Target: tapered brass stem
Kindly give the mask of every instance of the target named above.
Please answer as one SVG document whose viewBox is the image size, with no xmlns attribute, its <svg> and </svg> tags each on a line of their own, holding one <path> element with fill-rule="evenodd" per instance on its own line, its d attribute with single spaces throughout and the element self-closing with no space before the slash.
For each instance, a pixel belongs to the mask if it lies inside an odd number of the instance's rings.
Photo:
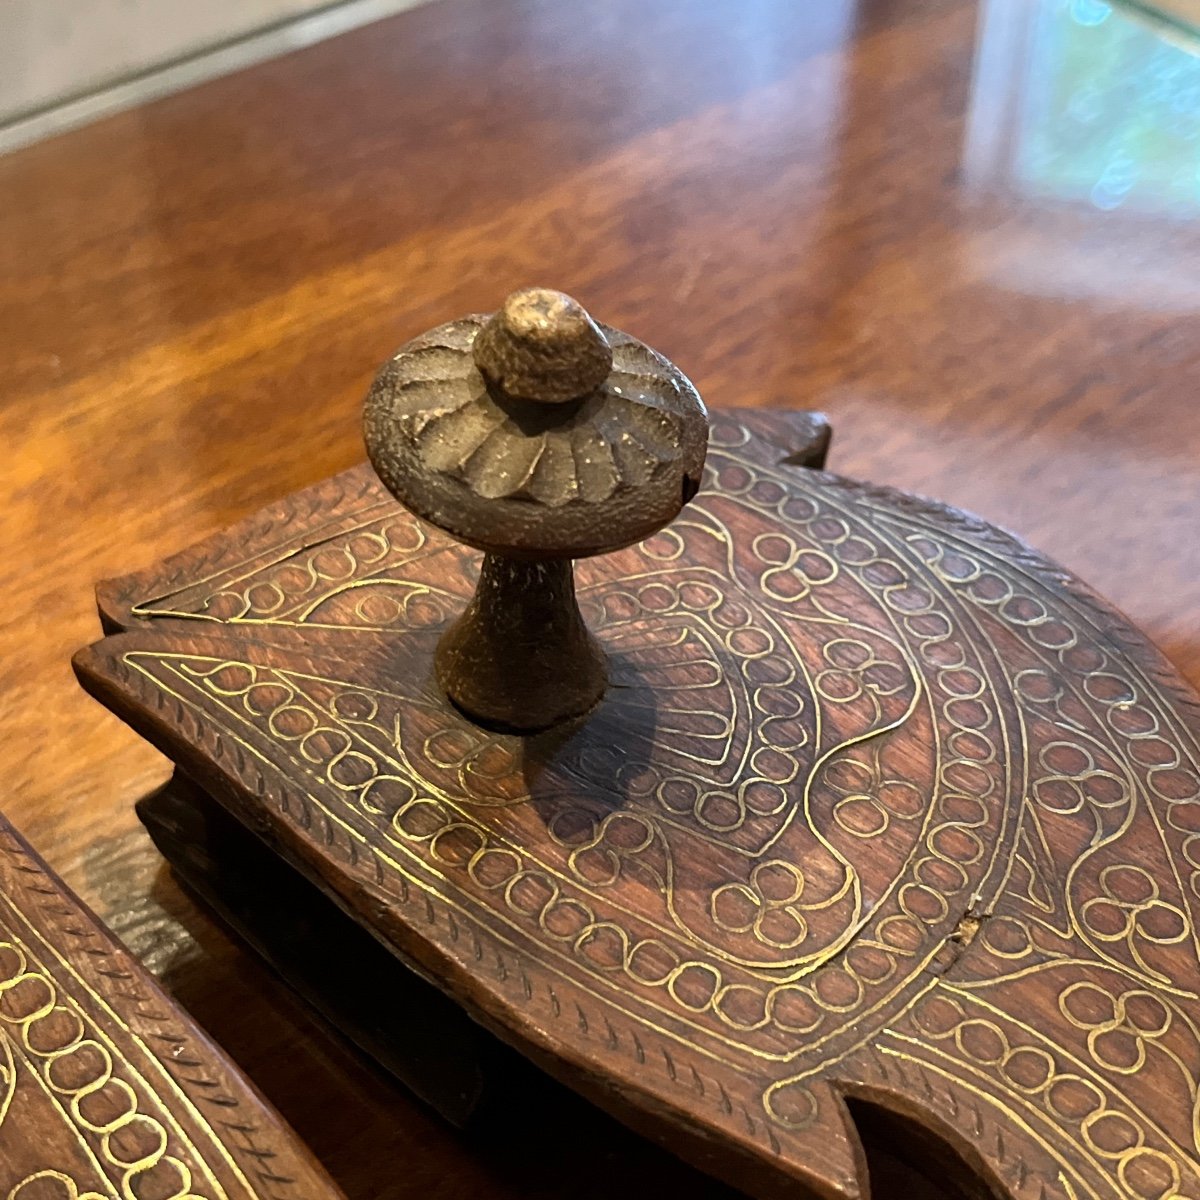
<svg viewBox="0 0 1200 1200">
<path fill-rule="evenodd" d="M 489 552 L 484 556 L 476 592 L 464 613 L 443 635 L 436 652 L 436 671 L 439 682 L 456 705 L 476 721 L 493 727 L 526 732 L 541 729 L 589 711 L 604 694 L 607 676 L 604 654 L 585 624 L 576 602 L 572 561 L 565 559 L 529 561 Z"/>
</svg>

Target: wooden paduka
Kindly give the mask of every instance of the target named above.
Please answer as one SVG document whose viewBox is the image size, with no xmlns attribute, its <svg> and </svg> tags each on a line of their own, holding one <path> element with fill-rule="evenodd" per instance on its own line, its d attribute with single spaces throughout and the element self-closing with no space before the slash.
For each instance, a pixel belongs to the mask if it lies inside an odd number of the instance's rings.
<svg viewBox="0 0 1200 1200">
<path fill-rule="evenodd" d="M 373 937 L 544 1070 L 700 1167 L 753 1196 L 850 1200 L 869 1188 L 859 1125 L 960 1193 L 1026 1200 L 1200 1198 L 1195 1099 L 1200 1061 L 1200 966 L 1193 915 L 1200 858 L 1197 698 L 1142 636 L 1076 579 L 1008 534 L 937 503 L 819 471 L 828 429 L 810 414 L 713 412 L 702 489 L 664 530 L 574 566 L 575 603 L 604 656 L 604 694 L 585 714 L 524 734 L 473 720 L 447 698 L 437 648 L 473 598 L 480 556 L 443 532 L 454 512 L 407 513 L 365 465 L 286 499 L 155 569 L 101 586 L 100 609 L 110 635 L 75 660 L 83 685 L 171 757 L 189 778 Z M 462 403 L 483 402 L 468 370 Z"/>
<path fill-rule="evenodd" d="M 54 875 L 10 825 L 0 817 L 0 1195 L 13 1200 L 99 1200 L 110 1197 L 171 1197 L 222 1200 L 339 1200 L 342 1195 L 279 1116 L 146 971 Z"/>
</svg>

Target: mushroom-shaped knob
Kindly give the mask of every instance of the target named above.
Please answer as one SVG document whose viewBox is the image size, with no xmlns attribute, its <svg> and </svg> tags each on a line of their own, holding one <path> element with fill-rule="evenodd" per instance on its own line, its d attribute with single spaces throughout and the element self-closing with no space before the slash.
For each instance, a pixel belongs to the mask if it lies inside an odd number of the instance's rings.
<svg viewBox="0 0 1200 1200">
<path fill-rule="evenodd" d="M 461 618 L 444 634 L 437 653 L 437 676 L 454 703 L 481 723 L 518 730 L 540 729 L 588 710 L 603 694 L 606 677 L 602 653 L 578 615 L 570 560 L 615 550 L 647 537 L 672 519 L 699 487 L 707 440 L 707 414 L 693 386 L 674 366 L 633 337 L 597 324 L 572 298 L 548 289 L 532 288 L 512 293 L 497 313 L 450 322 L 406 344 L 382 370 L 367 397 L 365 427 L 368 456 L 387 489 L 414 513 L 485 554 L 478 591 Z"/>
</svg>

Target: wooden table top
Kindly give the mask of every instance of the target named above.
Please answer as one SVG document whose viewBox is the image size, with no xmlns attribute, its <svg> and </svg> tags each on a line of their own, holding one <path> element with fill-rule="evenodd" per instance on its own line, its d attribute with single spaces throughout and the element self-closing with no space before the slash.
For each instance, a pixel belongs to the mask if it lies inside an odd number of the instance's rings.
<svg viewBox="0 0 1200 1200">
<path fill-rule="evenodd" d="M 1200 464 L 1197 116 L 1180 98 L 1200 67 L 1184 48 L 1102 4 L 955 0 L 761 0 L 441 0 L 428 6 L 0 159 L 0 552 L 6 565 L 0 633 L 0 745 L 6 770 L 2 808 L 44 856 L 155 971 L 281 1110 L 351 1197 L 610 1195 L 634 1178 L 713 1197 L 726 1194 L 579 1107 L 561 1113 L 557 1153 L 540 1158 L 546 1137 L 513 1114 L 472 1139 L 456 1134 L 317 1030 L 303 1009 L 178 890 L 136 822 L 132 803 L 167 777 L 166 762 L 77 689 L 69 654 L 98 635 L 92 583 L 148 565 L 273 499 L 361 460 L 359 406 L 374 370 L 405 338 L 532 282 L 560 287 L 676 360 L 711 404 L 825 408 L 835 423 L 834 470 L 936 496 L 1013 529 L 1113 599 L 1200 685 Z"/>
</svg>

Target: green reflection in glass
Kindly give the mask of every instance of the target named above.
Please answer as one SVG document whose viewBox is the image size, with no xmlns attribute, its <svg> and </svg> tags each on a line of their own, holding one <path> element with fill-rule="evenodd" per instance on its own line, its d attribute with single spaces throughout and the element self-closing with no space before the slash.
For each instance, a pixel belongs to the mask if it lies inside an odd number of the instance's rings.
<svg viewBox="0 0 1200 1200">
<path fill-rule="evenodd" d="M 1041 5 L 1035 24 L 1032 53 L 1014 167 L 1026 190 L 1089 203 L 1103 210 L 1123 208 L 1191 216 L 1200 208 L 1200 42 L 1179 32 L 1171 37 L 1139 17 L 1100 0 L 1051 0 Z"/>
</svg>

